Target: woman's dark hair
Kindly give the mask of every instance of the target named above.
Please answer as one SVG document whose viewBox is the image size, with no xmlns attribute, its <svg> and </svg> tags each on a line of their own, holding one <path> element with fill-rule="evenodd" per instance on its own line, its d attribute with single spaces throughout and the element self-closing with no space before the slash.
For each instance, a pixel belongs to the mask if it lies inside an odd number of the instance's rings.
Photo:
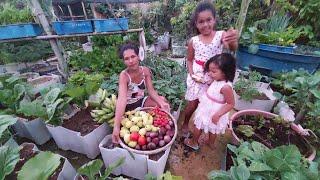
<svg viewBox="0 0 320 180">
<path fill-rule="evenodd" d="M 135 51 L 134 52 L 138 55 L 139 55 L 139 49 L 137 45 L 133 43 L 126 43 L 128 44 L 123 44 L 125 45 L 120 46 L 119 51 L 119 56 L 122 60 L 123 59 L 123 55 L 124 51 L 131 49 Z"/>
<path fill-rule="evenodd" d="M 208 72 L 209 70 L 209 65 L 212 63 L 216 64 L 221 70 L 224 74 L 227 81 L 233 82 L 235 76 L 236 66 L 236 60 L 233 55 L 232 55 L 228 53 L 221 53 L 223 54 L 215 55 L 215 56 L 210 58 L 205 64 L 205 69 L 204 67 L 205 72 Z"/>
<path fill-rule="evenodd" d="M 211 12 L 214 18 L 216 18 L 216 11 L 212 3 L 211 2 L 206 0 L 201 2 L 196 6 L 195 10 L 192 15 L 189 24 L 190 29 L 193 29 L 194 32 L 198 34 L 199 34 L 199 32 L 197 28 L 196 27 L 196 23 L 199 13 L 200 13 L 204 11 L 208 11 L 207 10 Z"/>
</svg>

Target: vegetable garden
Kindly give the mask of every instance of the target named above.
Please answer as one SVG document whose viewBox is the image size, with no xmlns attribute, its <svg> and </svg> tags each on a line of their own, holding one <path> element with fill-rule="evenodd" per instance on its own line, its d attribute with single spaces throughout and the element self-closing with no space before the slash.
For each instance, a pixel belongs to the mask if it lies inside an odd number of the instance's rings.
<svg viewBox="0 0 320 180">
<path fill-rule="evenodd" d="M 256 179 L 319 179 L 320 147 L 319 141 L 320 129 L 320 23 L 317 17 L 320 7 L 320 1 L 286 0 L 255 1 L 247 0 L 213 0 L 217 13 L 217 29 L 224 30 L 234 27 L 239 31 L 239 48 L 234 54 L 237 59 L 237 68 L 236 77 L 233 83 L 235 106 L 231 112 L 229 127 L 225 134 L 218 137 L 215 150 L 207 147 L 208 135 L 202 134 L 200 138 L 200 150 L 196 151 L 185 145 L 181 131 L 184 114 L 187 71 L 186 64 L 187 40 L 196 34 L 189 25 L 191 15 L 199 1 L 195 0 L 96 1 L 86 0 L 3 0 L 0 4 L 0 179 L 24 179 L 28 180 L 45 179 L 71 180 L 76 179 L 161 179 L 165 180 L 178 179 L 235 179 L 239 180 Z M 170 105 L 170 112 L 157 107 L 145 107 L 125 112 L 121 119 L 119 144 L 111 143 L 118 97 L 119 75 L 126 67 L 123 60 L 119 56 L 119 46 L 127 42 L 134 42 L 140 44 L 139 58 L 144 57 L 140 64 L 150 69 L 153 85 L 159 95 L 165 97 Z M 10 29 L 31 24 L 31 29 Z"/>
</svg>

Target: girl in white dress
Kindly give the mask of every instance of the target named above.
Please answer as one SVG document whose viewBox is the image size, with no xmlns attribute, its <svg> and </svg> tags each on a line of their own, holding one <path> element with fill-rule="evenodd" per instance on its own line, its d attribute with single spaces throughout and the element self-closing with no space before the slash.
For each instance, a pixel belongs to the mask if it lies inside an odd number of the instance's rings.
<svg viewBox="0 0 320 180">
<path fill-rule="evenodd" d="M 210 1 L 203 1 L 198 4 L 192 16 L 190 23 L 190 27 L 194 29 L 198 35 L 193 37 L 188 41 L 187 62 L 188 77 L 187 78 L 187 88 L 185 98 L 187 101 L 185 109 L 185 117 L 182 129 L 182 135 L 186 137 L 188 136 L 188 127 L 189 121 L 192 115 L 198 106 L 199 98 L 202 94 L 204 90 L 208 88 L 207 84 L 205 82 L 204 84 L 205 78 L 203 71 L 203 67 L 206 61 L 210 58 L 218 54 L 222 53 L 223 48 L 227 48 L 231 50 L 236 50 L 238 46 L 238 31 L 231 28 L 227 31 L 216 31 L 216 14 L 215 9 L 213 5 Z"/>
<path fill-rule="evenodd" d="M 206 133 L 210 133 L 209 136 L 210 147 L 214 148 L 214 144 L 217 134 L 224 134 L 227 127 L 228 121 L 228 114 L 230 110 L 234 107 L 234 97 L 233 93 L 232 82 L 234 78 L 236 69 L 236 60 L 231 54 L 223 53 L 210 58 L 205 65 L 205 70 L 208 74 L 213 80 L 213 81 L 207 90 L 200 96 L 199 100 L 199 104 L 195 112 L 194 123 L 195 126 L 193 134 L 193 138 L 189 139 L 185 139 L 184 143 L 195 150 L 199 150 L 198 140 L 203 130 Z"/>
</svg>

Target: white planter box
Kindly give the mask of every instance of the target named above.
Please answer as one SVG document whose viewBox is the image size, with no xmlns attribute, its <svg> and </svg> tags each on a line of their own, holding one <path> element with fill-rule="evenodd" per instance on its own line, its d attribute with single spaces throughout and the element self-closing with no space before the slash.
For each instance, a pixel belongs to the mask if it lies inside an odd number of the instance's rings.
<svg viewBox="0 0 320 180">
<path fill-rule="evenodd" d="M 159 176 L 159 175 L 163 174 L 164 170 L 168 157 L 171 148 L 167 149 L 162 157 L 156 161 L 151 160 L 148 155 L 144 155 L 133 153 L 132 152 L 133 158 L 128 151 L 122 148 L 117 147 L 112 149 L 108 149 L 103 146 L 107 145 L 107 146 L 112 143 L 112 136 L 108 134 L 103 140 L 99 145 L 99 146 L 105 166 L 108 166 L 113 163 L 120 159 L 121 157 L 125 157 L 125 162 L 122 166 L 115 169 L 112 173 L 117 176 L 121 174 L 132 177 L 138 179 L 144 179 L 145 175 L 148 173 L 150 173 L 155 176 Z"/>
<path fill-rule="evenodd" d="M 234 91 L 235 101 L 235 107 L 233 107 L 237 110 L 255 109 L 259 110 L 266 111 L 270 112 L 275 104 L 277 100 L 277 98 L 273 95 L 273 91 L 269 86 L 268 84 L 259 82 L 257 85 L 258 91 L 265 94 L 269 99 L 270 100 L 257 100 L 255 99 L 251 101 L 245 101 L 239 98 L 241 97 Z"/>
<path fill-rule="evenodd" d="M 41 145 L 45 143 L 52 138 L 43 120 L 39 119 L 40 118 L 29 121 L 26 119 L 22 118 L 18 118 L 18 121 L 13 125 L 14 129 L 20 137 L 24 137 L 30 139 L 36 143 L 36 144 Z"/>
<path fill-rule="evenodd" d="M 35 78 L 29 81 L 28 82 L 32 85 L 34 89 L 33 90 L 34 93 L 37 93 L 53 84 L 60 83 L 60 76 L 52 74 L 53 75 L 46 75 Z"/>
<path fill-rule="evenodd" d="M 64 157 L 61 158 L 64 158 L 64 162 L 63 167 L 61 171 L 58 176 L 58 180 L 73 180 L 76 175 L 76 171 L 68 160 Z"/>
<path fill-rule="evenodd" d="M 89 158 L 93 159 L 98 155 L 100 154 L 99 145 L 99 144 L 104 137 L 112 132 L 112 129 L 105 123 L 104 123 L 90 133 L 82 137 L 80 132 L 73 131 L 60 126 L 55 127 L 50 125 L 47 125 L 47 127 L 58 147 L 64 150 L 69 150 L 83 154 L 84 154 Z"/>
</svg>

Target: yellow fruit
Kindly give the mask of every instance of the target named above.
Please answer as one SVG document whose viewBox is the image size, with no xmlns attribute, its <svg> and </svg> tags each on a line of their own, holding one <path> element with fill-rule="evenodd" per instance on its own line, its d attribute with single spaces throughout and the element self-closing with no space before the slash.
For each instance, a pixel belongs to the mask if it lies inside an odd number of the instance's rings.
<svg viewBox="0 0 320 180">
<path fill-rule="evenodd" d="M 139 132 L 139 127 L 135 125 L 130 128 L 130 132 Z"/>
<path fill-rule="evenodd" d="M 130 141 L 130 134 L 125 134 L 123 138 L 125 143 L 128 144 Z"/>
<path fill-rule="evenodd" d="M 124 118 L 123 120 L 122 118 L 121 125 L 124 126 L 125 126 L 125 123 L 130 120 L 128 118 Z"/>
<path fill-rule="evenodd" d="M 139 131 L 139 133 L 142 137 L 143 136 L 146 134 L 147 130 L 145 128 L 141 128 Z"/>
<path fill-rule="evenodd" d="M 131 121 L 134 121 L 132 122 L 137 123 L 142 120 L 142 117 L 138 117 L 134 116 L 136 117 L 132 117 Z"/>
<path fill-rule="evenodd" d="M 130 141 L 128 144 L 128 146 L 134 148 L 137 144 L 137 142 L 135 141 Z"/>
<path fill-rule="evenodd" d="M 133 122 L 129 120 L 130 121 L 126 121 L 125 126 L 125 127 L 129 129 L 130 128 L 133 126 Z"/>
<path fill-rule="evenodd" d="M 126 134 L 130 134 L 129 130 L 127 129 L 124 129 L 120 130 L 120 137 L 124 137 Z"/>
<path fill-rule="evenodd" d="M 136 125 L 140 128 L 144 126 L 142 121 L 139 121 Z"/>
<path fill-rule="evenodd" d="M 152 131 L 154 132 L 156 132 L 160 129 L 158 127 L 152 126 Z"/>
<path fill-rule="evenodd" d="M 151 131 L 153 126 L 151 125 L 146 125 L 145 128 L 147 131 Z"/>
</svg>

